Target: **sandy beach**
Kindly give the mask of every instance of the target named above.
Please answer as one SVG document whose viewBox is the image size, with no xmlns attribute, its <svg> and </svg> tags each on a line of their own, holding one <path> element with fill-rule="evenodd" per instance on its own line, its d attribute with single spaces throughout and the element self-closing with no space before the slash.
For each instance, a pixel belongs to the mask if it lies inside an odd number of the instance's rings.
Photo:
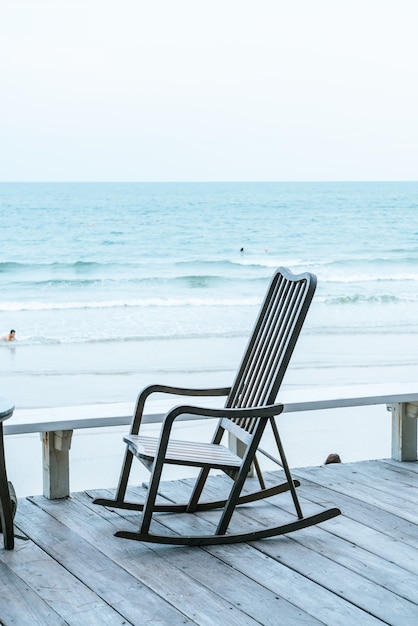
<svg viewBox="0 0 418 626">
<path fill-rule="evenodd" d="M 247 337 L 201 337 L 203 338 L 135 341 L 113 341 L 84 344 L 27 344 L 18 342 L 0 345 L 1 395 L 11 397 L 18 408 L 32 408 L 134 401 L 138 392 L 146 385 L 156 383 L 195 387 L 227 386 L 231 384 L 247 342 Z M 412 333 L 391 335 L 387 333 L 363 334 L 311 334 L 304 332 L 300 337 L 283 383 L 284 388 L 324 387 L 366 383 L 405 382 L 416 380 L 418 375 L 417 337 Z"/>
</svg>

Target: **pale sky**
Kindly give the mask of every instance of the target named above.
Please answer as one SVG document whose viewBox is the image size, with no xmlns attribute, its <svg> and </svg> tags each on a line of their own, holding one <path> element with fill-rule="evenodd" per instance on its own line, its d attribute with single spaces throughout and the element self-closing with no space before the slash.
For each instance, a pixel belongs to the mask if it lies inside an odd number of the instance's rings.
<svg viewBox="0 0 418 626">
<path fill-rule="evenodd" d="M 418 180 L 418 0 L 0 0 L 0 181 L 185 181 Z"/>
</svg>

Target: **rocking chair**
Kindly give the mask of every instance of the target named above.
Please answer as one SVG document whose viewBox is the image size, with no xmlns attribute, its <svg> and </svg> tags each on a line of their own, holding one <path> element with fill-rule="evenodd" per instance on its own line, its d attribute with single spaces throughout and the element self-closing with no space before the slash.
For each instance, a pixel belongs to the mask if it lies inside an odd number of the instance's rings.
<svg viewBox="0 0 418 626">
<path fill-rule="evenodd" d="M 95 499 L 95 504 L 117 508 L 142 511 L 138 532 L 118 531 L 115 536 L 142 541 L 180 545 L 203 545 L 252 541 L 291 532 L 327 520 L 340 514 L 340 509 L 333 508 L 308 516 L 303 515 L 296 488 L 300 483 L 292 478 L 274 417 L 283 411 L 283 404 L 275 404 L 276 397 L 316 288 L 316 277 L 309 273 L 294 275 L 285 268 L 279 268 L 273 276 L 232 388 L 210 389 L 189 389 L 155 385 L 147 387 L 139 394 L 130 434 L 124 438 L 127 447 L 115 499 Z M 286 524 L 239 533 L 227 533 L 230 521 L 236 507 L 284 492 L 290 491 L 297 517 Z M 182 396 L 227 396 L 225 407 L 220 409 L 183 405 L 175 407 L 168 412 L 163 422 L 159 439 L 140 435 L 139 430 L 146 400 L 152 393 L 164 393 Z M 153 514 L 159 512 L 190 513 L 223 508 L 217 527 L 212 534 L 181 536 L 151 533 L 150 528 Z M 201 468 L 188 502 L 183 504 L 166 503 L 155 504 L 164 464 L 186 465 Z M 199 419 L 220 418 L 211 443 L 196 443 L 174 440 L 170 436 L 173 424 L 177 417 L 185 414 L 193 415 Z M 150 470 L 151 474 L 145 501 L 141 503 L 124 500 L 134 455 Z M 220 469 L 234 480 L 228 497 L 224 500 L 200 502 L 200 497 L 211 469 Z M 284 469 L 285 480 L 274 486 L 266 487 L 256 453 L 267 455 Z M 279 455 L 277 460 L 259 447 L 260 439 L 269 423 Z M 220 443 L 225 430 L 242 443 L 242 456 L 238 456 Z M 259 490 L 242 493 L 244 484 L 253 466 L 259 482 Z"/>
</svg>

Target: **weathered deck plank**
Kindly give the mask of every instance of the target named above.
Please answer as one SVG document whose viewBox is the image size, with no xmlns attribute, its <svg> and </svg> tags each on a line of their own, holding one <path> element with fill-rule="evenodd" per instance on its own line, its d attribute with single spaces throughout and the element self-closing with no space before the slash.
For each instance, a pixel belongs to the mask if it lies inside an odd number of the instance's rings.
<svg viewBox="0 0 418 626">
<path fill-rule="evenodd" d="M 261 541 L 239 546 L 210 546 L 205 549 L 245 575 L 261 584 L 297 607 L 302 611 L 326 624 L 341 625 L 360 623 L 366 626 L 382 622 L 361 609 L 332 593 L 322 585 L 317 583 L 309 572 L 299 570 L 291 558 L 283 560 L 276 554 L 269 554 L 268 550 L 274 546 L 281 552 L 284 544 L 291 542 L 290 536 L 267 541 Z M 246 513 L 235 513 L 236 517 L 245 519 L 235 520 L 235 530 L 239 531 L 244 526 L 258 525 L 259 521 L 267 525 L 272 525 L 271 516 L 276 515 L 273 507 L 258 504 L 241 509 Z M 166 484 L 167 495 L 176 493 L 179 498 L 184 494 L 185 481 L 183 481 L 183 491 L 179 482 L 172 489 Z M 219 495 L 222 486 L 223 477 L 216 477 L 210 487 Z M 180 529 L 178 521 L 185 518 L 178 516 L 176 530 Z M 288 499 L 288 494 L 281 494 L 281 498 Z M 212 527 L 215 523 L 215 514 L 210 514 L 214 519 Z M 203 516 L 208 519 L 208 513 Z M 299 554 L 294 560 L 299 560 Z M 287 623 L 284 618 L 283 623 Z"/>
<path fill-rule="evenodd" d="M 181 550 L 169 549 L 169 561 L 201 585 L 209 588 L 226 601 L 237 607 L 245 614 L 266 626 L 276 626 L 278 613 L 285 624 L 297 626 L 302 623 L 312 625 L 321 623 L 257 582 L 257 578 L 249 578 L 211 554 L 210 549 L 198 549 L 184 546 Z M 133 529 L 138 519 L 138 513 L 118 511 L 124 517 L 116 519 L 114 512 L 110 513 L 116 530 L 122 526 L 127 526 Z M 144 488 L 131 490 L 143 498 L 145 494 Z M 81 497 L 88 506 L 98 508 L 91 503 L 86 502 L 83 493 L 76 496 Z M 185 516 L 175 516 L 179 523 Z M 190 532 L 190 526 L 185 519 L 185 526 Z M 161 546 L 157 546 L 156 550 L 161 552 Z M 178 487 L 171 482 L 170 487 Z M 104 496 L 111 497 L 108 491 Z M 167 533 L 167 527 L 162 530 Z M 245 619 L 242 614 L 239 619 Z"/>
<path fill-rule="evenodd" d="M 17 575 L 13 571 L 7 564 L 0 561 L 0 585 L 1 589 L 0 606 L 1 607 L 0 614 L 1 624 L 7 624 L 24 625 L 29 623 L 28 619 L 30 616 L 30 623 L 36 626 L 61 626 L 67 623 L 52 609 L 50 605 L 46 602 Z"/>
<path fill-rule="evenodd" d="M 138 523 L 138 514 L 131 511 L 116 511 L 93 505 L 89 494 L 81 493 L 61 501 L 50 501 L 41 496 L 20 500 L 15 525 L 30 540 L 16 539 L 15 551 L 0 550 L 0 621 L 1 625 L 98 624 L 182 624 L 244 626 L 285 624 L 290 626 L 328 624 L 335 626 L 390 624 L 406 626 L 418 624 L 418 463 L 397 463 L 390 460 L 294 470 L 302 483 L 299 492 L 306 514 L 324 503 L 339 506 L 344 514 L 318 526 L 305 529 L 289 535 L 247 544 L 208 546 L 201 548 L 145 544 L 114 538 L 114 531 L 121 528 L 134 529 Z M 236 530 L 287 518 L 291 504 L 288 494 L 281 494 L 266 502 L 243 507 L 233 515 L 233 526 Z M 212 528 L 218 517 L 217 511 L 194 515 L 160 515 L 155 524 L 166 532 L 191 532 L 198 527 Z M 191 481 L 185 480 L 163 484 L 162 497 L 174 499 L 183 497 Z M 228 479 L 216 476 L 207 489 L 219 494 L 226 488 Z M 144 494 L 144 488 L 132 488 L 133 493 Z"/>
<path fill-rule="evenodd" d="M 382 620 L 389 619 L 391 624 L 415 624 L 417 616 L 418 596 L 418 576 L 412 572 L 406 572 L 403 566 L 392 563 L 397 547 L 393 541 L 387 547 L 387 554 L 383 557 L 375 554 L 371 545 L 366 549 L 348 541 L 331 535 L 326 531 L 327 523 L 283 537 L 281 542 L 263 541 L 251 544 L 262 552 L 333 593 L 346 599 L 355 607 L 365 611 L 369 611 Z M 255 518 L 267 526 L 277 525 L 279 511 L 274 507 L 257 504 L 249 507 L 242 507 L 236 517 L 248 518 L 236 530 L 242 530 L 246 522 Z M 280 510 L 292 511 L 289 494 L 282 494 L 270 499 Z M 306 514 L 312 514 L 317 507 L 302 499 Z M 333 519 L 334 525 L 344 527 L 346 521 L 340 517 Z M 351 611 L 353 622 L 355 621 L 355 610 L 345 608 L 344 619 L 347 619 L 347 612 Z M 219 477 L 213 481 L 214 494 L 219 491 L 214 485 L 223 477 Z M 362 616 L 361 623 L 367 623 L 366 618 Z M 413 558 L 414 554 L 409 553 L 409 559 Z M 334 624 L 337 617 L 334 610 Z M 344 589 L 340 593 L 339 586 Z"/>
<path fill-rule="evenodd" d="M 72 529 L 70 521 L 71 510 L 75 504 L 71 499 L 67 501 L 49 501 L 41 497 L 40 499 L 51 506 L 45 508 L 36 505 L 36 498 L 32 501 L 26 500 L 19 503 L 21 510 L 20 527 L 39 547 L 47 555 L 56 563 L 61 564 L 66 571 L 70 571 L 93 595 L 99 605 L 94 611 L 95 618 L 90 621 L 88 616 L 85 624 L 126 624 L 126 619 L 134 623 L 154 620 L 154 623 L 163 625 L 180 618 L 184 624 L 191 622 L 174 610 L 171 604 L 162 601 L 160 597 L 114 561 L 108 558 L 96 547 L 84 539 L 83 534 Z M 103 605 L 109 612 L 109 620 L 105 622 L 105 618 L 98 609 Z M 60 509 L 64 523 L 52 515 L 54 510 Z M 96 542 L 106 543 L 106 533 L 101 537 L 96 535 Z M 94 516 L 90 513 L 85 524 L 91 524 Z M 81 516 L 77 516 L 77 523 L 81 525 Z M 140 596 L 142 602 L 137 602 Z M 75 624 L 85 622 L 75 621 Z"/>
<path fill-rule="evenodd" d="M 317 475 L 314 482 L 311 474 L 299 469 L 293 473 L 303 481 L 301 489 L 311 498 L 315 497 L 325 502 L 330 500 L 343 511 L 344 518 L 362 524 L 371 531 L 377 531 L 387 536 L 389 541 L 401 541 L 410 546 L 418 548 L 418 529 L 416 524 L 404 519 L 397 514 L 380 509 L 373 509 L 369 502 L 357 499 L 356 494 L 352 492 L 348 494 L 329 490 L 326 485 L 326 476 Z M 333 529 L 332 520 L 327 523 L 327 530 Z"/>
<path fill-rule="evenodd" d="M 360 500 L 371 506 L 393 514 L 411 522 L 415 525 L 418 524 L 418 506 L 416 500 L 416 490 L 409 488 L 407 494 L 400 484 L 397 489 L 395 482 L 376 480 L 371 474 L 369 479 L 359 472 L 354 474 L 350 468 L 356 464 L 338 465 L 337 469 L 333 468 L 332 473 L 325 472 L 327 466 L 309 468 L 309 480 L 322 484 L 329 489 L 347 495 L 355 495 L 356 500 Z M 307 476 L 306 470 L 298 470 L 297 476 Z"/>
<path fill-rule="evenodd" d="M 56 555 L 79 555 L 84 553 L 80 550 L 80 541 L 70 536 L 69 532 L 63 532 L 57 524 L 51 524 L 50 516 L 37 511 L 28 501 L 24 500 L 20 503 L 25 522 L 22 526 L 23 533 L 29 532 L 33 537 L 33 541 L 20 541 L 18 547 L 18 552 L 2 552 L 1 558 L 10 568 L 26 585 L 40 596 L 67 624 L 124 624 L 123 619 L 111 606 L 101 600 L 95 592 L 81 582 L 75 574 Z M 45 550 L 42 541 L 48 544 L 49 550 Z M 82 564 L 84 559 L 79 559 Z M 40 535 L 42 540 L 38 541 Z"/>
<path fill-rule="evenodd" d="M 406 499 L 410 509 L 414 512 L 417 512 L 418 499 L 418 495 L 417 491 L 414 487 L 418 478 L 415 472 L 408 472 L 408 467 L 401 473 L 394 467 L 383 463 L 378 466 L 372 462 L 365 462 L 357 464 L 343 464 L 339 465 L 335 473 L 345 481 L 353 480 L 358 484 L 365 485 L 372 488 L 378 498 L 379 492 L 383 492 L 385 496 L 389 496 L 392 502 Z"/>
<path fill-rule="evenodd" d="M 373 530 L 373 539 L 369 536 L 369 542 L 364 541 L 364 532 L 368 528 L 339 516 L 325 524 L 305 529 L 301 532 L 290 534 L 280 545 L 279 561 L 301 573 L 310 576 L 304 571 L 313 562 L 315 571 L 326 570 L 326 578 L 332 577 L 333 581 L 330 590 L 336 593 L 335 586 L 340 577 L 344 582 L 345 591 L 343 595 L 347 595 L 348 582 L 352 583 L 355 590 L 354 596 L 349 597 L 351 603 L 365 609 L 361 594 L 356 590 L 358 585 L 367 590 L 367 609 L 383 619 L 390 616 L 391 624 L 406 624 L 410 618 L 415 624 L 418 602 L 418 551 L 410 546 L 388 538 Z M 257 519 L 270 526 L 277 522 L 276 512 L 270 507 L 259 507 L 260 511 L 257 515 Z M 258 549 L 275 559 L 274 542 L 257 542 Z M 280 509 L 292 510 L 289 500 L 281 495 L 269 500 Z M 314 506 L 309 500 L 303 498 L 303 488 L 300 493 L 304 512 L 311 515 L 317 507 L 318 498 Z M 311 579 L 325 587 L 330 583 L 312 574 Z M 242 516 L 253 516 L 254 508 L 241 508 Z M 326 563 L 322 568 L 323 558 L 329 559 L 332 554 L 332 564 Z M 376 596 L 376 606 L 373 612 L 373 600 Z M 347 537 L 347 524 L 352 536 Z M 284 555 L 287 551 L 289 556 L 284 560 Z M 407 599 L 406 603 L 398 598 Z M 385 607 L 382 612 L 380 605 Z M 329 531 L 333 529 L 334 536 Z M 390 595 L 395 592 L 395 598 Z"/>
<path fill-rule="evenodd" d="M 89 506 L 85 506 L 80 498 L 72 498 L 63 502 L 46 500 L 41 497 L 34 500 L 71 531 L 80 535 L 87 544 L 95 547 L 108 560 L 123 568 L 140 582 L 154 591 L 162 600 L 167 598 L 170 604 L 192 621 L 199 619 L 197 623 L 207 625 L 222 623 L 223 616 L 228 613 L 228 623 L 235 626 L 245 623 L 252 624 L 259 623 L 245 615 L 231 603 L 225 602 L 210 589 L 197 583 L 172 564 L 170 558 L 166 557 L 171 553 L 171 547 L 121 541 L 112 536 L 120 525 L 119 516 L 95 505 L 93 512 Z M 189 623 L 185 621 L 178 622 L 167 614 L 163 623 Z M 143 602 L 146 606 L 146 597 Z"/>
</svg>

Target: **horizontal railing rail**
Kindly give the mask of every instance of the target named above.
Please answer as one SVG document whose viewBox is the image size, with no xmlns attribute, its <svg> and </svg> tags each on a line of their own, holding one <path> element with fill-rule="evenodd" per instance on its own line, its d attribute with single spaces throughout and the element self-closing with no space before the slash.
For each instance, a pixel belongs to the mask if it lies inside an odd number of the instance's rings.
<svg viewBox="0 0 418 626">
<path fill-rule="evenodd" d="M 73 431 L 78 429 L 112 427 L 131 424 L 134 405 L 129 403 L 112 403 L 112 404 L 73 406 L 39 409 L 16 409 L 12 418 L 3 425 L 5 435 L 13 435 L 38 432 L 42 434 L 43 448 L 43 491 L 45 496 L 52 499 L 69 496 L 69 453 Z M 301 412 L 375 405 L 386 405 L 392 414 L 392 458 L 401 461 L 417 461 L 417 451 L 418 383 L 393 383 L 391 384 L 355 385 L 344 387 L 314 388 L 285 391 L 279 394 L 278 401 L 284 404 L 284 413 Z M 143 423 L 161 423 L 170 407 L 168 403 L 152 402 L 143 417 Z M 222 400 L 214 398 L 210 401 L 192 398 L 192 404 L 211 406 L 222 406 Z M 196 420 L 196 416 L 185 414 L 178 419 L 183 420 Z"/>
</svg>

